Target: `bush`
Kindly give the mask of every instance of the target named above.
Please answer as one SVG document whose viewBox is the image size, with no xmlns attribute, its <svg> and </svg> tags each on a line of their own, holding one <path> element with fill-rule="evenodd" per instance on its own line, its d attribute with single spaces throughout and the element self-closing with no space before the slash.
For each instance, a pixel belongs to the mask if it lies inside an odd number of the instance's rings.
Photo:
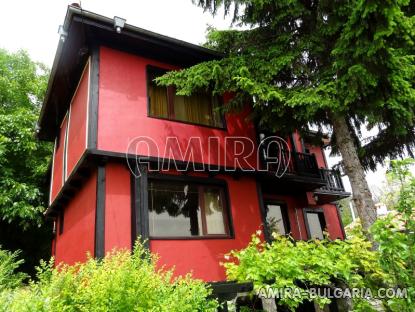
<svg viewBox="0 0 415 312">
<path fill-rule="evenodd" d="M 12 289 L 21 285 L 22 281 L 27 277 L 24 273 L 16 273 L 16 271 L 19 267 L 24 261 L 18 259 L 19 255 L 18 251 L 12 253 L 8 251 L 0 249 L 0 292 L 6 289 Z"/>
<path fill-rule="evenodd" d="M 139 244 L 137 244 L 132 255 L 127 251 L 115 251 L 109 254 L 102 260 L 96 260 L 91 258 L 85 263 L 72 266 L 63 265 L 53 269 L 53 263 L 43 264 L 38 273 L 38 281 L 32 282 L 26 287 L 3 291 L 0 295 L 0 311 L 120 311 L 216 311 L 217 301 L 209 298 L 211 291 L 202 281 L 194 280 L 189 276 L 174 278 L 172 270 L 156 269 L 157 258 Z"/>
<path fill-rule="evenodd" d="M 386 195 L 395 199 L 386 201 L 393 204 L 387 209 L 395 211 L 388 216 L 377 220 L 371 229 L 373 237 L 380 247 L 373 251 L 371 244 L 363 235 L 359 223 L 352 229 L 346 240 L 325 240 L 295 241 L 284 236 L 275 235 L 275 240 L 270 244 L 261 241 L 258 234 L 254 235 L 249 245 L 245 249 L 229 252 L 228 261 L 224 264 L 229 279 L 241 281 L 253 281 L 256 290 L 290 288 L 294 290 L 291 292 L 302 296 L 286 296 L 279 300 L 277 304 L 287 306 L 292 312 L 304 301 L 313 300 L 322 306 L 331 301 L 324 297 L 315 297 L 310 292 L 309 287 L 333 287 L 370 289 L 372 295 L 377 295 L 380 288 L 392 288 L 406 292 L 406 296 L 390 298 L 378 298 L 378 304 L 382 304 L 387 311 L 402 312 L 415 312 L 415 177 L 411 174 L 410 167 L 415 164 L 415 160 L 408 159 L 401 161 L 392 161 L 388 178 L 400 187 Z M 359 311 L 366 312 L 375 310 L 371 303 L 363 298 L 354 298 L 352 308 L 355 312 Z"/>
<path fill-rule="evenodd" d="M 310 287 L 333 287 L 343 285 L 356 288 L 365 287 L 374 288 L 387 277 L 381 270 L 377 260 L 377 253 L 371 250 L 371 244 L 357 230 L 351 239 L 345 241 L 339 240 L 332 241 L 328 240 L 293 241 L 291 238 L 274 234 L 274 241 L 270 243 L 262 242 L 257 234 L 253 235 L 250 243 L 247 248 L 237 251 L 232 251 L 228 256 L 229 262 L 224 263 L 229 279 L 241 281 L 254 281 L 254 290 L 259 291 L 265 291 L 264 296 L 269 288 L 276 289 L 291 288 L 293 296 L 285 296 L 279 299 L 277 304 L 293 311 L 304 301 L 316 301 L 321 307 L 331 302 L 327 297 L 315 297 L 310 291 Z M 360 311 L 372 311 L 366 304 Z M 355 306 L 362 306 L 364 302 L 356 301 Z"/>
</svg>

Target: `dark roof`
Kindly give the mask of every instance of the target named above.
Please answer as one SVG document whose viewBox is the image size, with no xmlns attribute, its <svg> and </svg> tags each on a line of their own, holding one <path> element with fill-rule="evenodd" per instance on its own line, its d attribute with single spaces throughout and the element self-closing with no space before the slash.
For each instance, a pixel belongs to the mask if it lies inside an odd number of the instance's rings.
<svg viewBox="0 0 415 312">
<path fill-rule="evenodd" d="M 68 6 L 63 28 L 68 32 L 65 41 L 60 40 L 58 45 L 49 80 L 45 98 L 38 122 L 38 139 L 50 141 L 54 140 L 62 120 L 67 110 L 85 64 L 91 51 L 91 47 L 95 45 L 103 45 L 126 51 L 181 67 L 188 67 L 204 61 L 220 58 L 221 54 L 203 47 L 162 35 L 127 24 L 122 29 L 121 33 L 117 33 L 114 28 L 114 20 L 110 18 L 87 11 L 75 6 Z"/>
</svg>

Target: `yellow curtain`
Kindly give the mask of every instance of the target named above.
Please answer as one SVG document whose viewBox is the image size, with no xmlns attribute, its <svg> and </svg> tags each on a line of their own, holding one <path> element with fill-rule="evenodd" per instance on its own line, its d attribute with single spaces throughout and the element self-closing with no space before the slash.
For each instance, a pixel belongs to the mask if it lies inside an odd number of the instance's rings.
<svg viewBox="0 0 415 312">
<path fill-rule="evenodd" d="M 168 111 L 167 92 L 167 88 L 165 87 L 158 86 L 151 82 L 149 90 L 150 104 L 150 114 L 151 116 L 168 118 Z"/>
<path fill-rule="evenodd" d="M 214 111 L 214 106 L 218 107 L 217 99 L 213 98 L 207 94 L 195 94 L 190 96 L 185 96 L 175 95 L 174 100 L 174 105 L 175 119 L 194 123 L 215 126 L 221 126 L 220 117 L 218 112 Z"/>
</svg>

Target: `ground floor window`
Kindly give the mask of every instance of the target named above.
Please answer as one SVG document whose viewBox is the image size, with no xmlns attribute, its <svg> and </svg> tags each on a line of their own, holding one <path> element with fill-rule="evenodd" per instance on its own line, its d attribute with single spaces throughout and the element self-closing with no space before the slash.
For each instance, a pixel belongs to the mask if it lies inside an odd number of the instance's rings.
<svg viewBox="0 0 415 312">
<path fill-rule="evenodd" d="M 288 211 L 287 207 L 285 203 L 269 202 L 265 204 L 266 212 L 266 225 L 270 234 L 274 232 L 283 235 L 288 235 L 290 232 L 290 224 L 288 215 Z"/>
<path fill-rule="evenodd" d="M 309 210 L 307 209 L 303 212 L 305 212 L 305 219 L 308 233 L 308 237 L 311 239 L 323 239 L 324 237 L 324 231 L 326 231 L 326 223 L 323 211 L 321 210 Z"/>
<path fill-rule="evenodd" d="M 228 215 L 225 191 L 225 186 L 217 184 L 208 184 L 184 181 L 150 179 L 148 191 L 149 205 L 149 232 L 150 238 L 199 237 L 225 237 L 230 236 L 229 215 Z"/>
</svg>

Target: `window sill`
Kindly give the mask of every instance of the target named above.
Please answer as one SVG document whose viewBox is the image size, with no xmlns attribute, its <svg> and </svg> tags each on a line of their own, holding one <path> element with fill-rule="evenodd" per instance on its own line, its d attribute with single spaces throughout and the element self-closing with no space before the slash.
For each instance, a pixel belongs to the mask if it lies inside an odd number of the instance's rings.
<svg viewBox="0 0 415 312">
<path fill-rule="evenodd" d="M 210 240 L 229 239 L 233 239 L 236 237 L 229 235 L 211 235 L 209 236 L 201 236 L 187 237 L 179 236 L 173 237 L 175 236 L 161 237 L 154 237 L 150 236 L 149 238 L 150 242 L 152 240 Z"/>
<path fill-rule="evenodd" d="M 207 125 L 203 124 L 196 123 L 184 121 L 173 119 L 168 118 L 164 117 L 159 117 L 155 116 L 147 115 L 148 118 L 150 118 L 168 121 L 170 122 L 174 122 L 183 124 L 196 126 L 213 129 L 224 131 L 227 131 L 226 125 L 222 127 L 216 126 Z"/>
</svg>

